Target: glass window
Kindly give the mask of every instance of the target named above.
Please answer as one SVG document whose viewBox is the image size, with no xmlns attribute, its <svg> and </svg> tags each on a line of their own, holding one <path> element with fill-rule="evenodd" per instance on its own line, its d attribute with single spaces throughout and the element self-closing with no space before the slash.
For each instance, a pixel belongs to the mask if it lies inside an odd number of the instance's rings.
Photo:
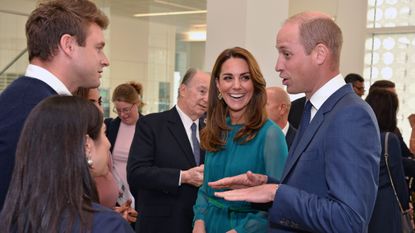
<svg viewBox="0 0 415 233">
<path fill-rule="evenodd" d="M 415 2 L 407 0 L 368 0 L 368 9 L 367 22 L 368 34 L 365 45 L 364 72 L 364 76 L 368 81 L 368 86 L 378 80 L 386 79 L 395 83 L 397 92 L 400 102 L 398 117 L 398 125 L 406 142 L 408 138 L 411 130 L 407 118 L 411 113 L 415 113 L 415 84 L 415 65 L 415 17 L 412 13 L 415 9 Z"/>
</svg>

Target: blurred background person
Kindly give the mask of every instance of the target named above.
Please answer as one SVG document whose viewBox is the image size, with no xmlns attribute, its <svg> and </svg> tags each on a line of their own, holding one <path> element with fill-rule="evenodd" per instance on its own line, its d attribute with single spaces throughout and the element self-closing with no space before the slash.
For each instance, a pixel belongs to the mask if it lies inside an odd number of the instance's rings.
<svg viewBox="0 0 415 233">
<path fill-rule="evenodd" d="M 346 75 L 344 79 L 346 83 L 350 83 L 351 84 L 354 91 L 357 95 L 361 97 L 364 95 L 365 91 L 364 79 L 363 78 L 361 75 L 354 73 L 348 73 L 350 74 Z"/>
<path fill-rule="evenodd" d="M 401 211 L 392 186 L 385 161 L 384 153 L 385 143 L 388 143 L 388 162 L 392 180 L 403 209 L 405 210 L 409 209 L 409 195 L 404 175 L 400 144 L 398 137 L 393 133 L 397 126 L 398 99 L 396 94 L 388 90 L 376 88 L 370 91 L 366 99 L 366 101 L 372 108 L 376 116 L 381 134 L 382 152 L 380 163 L 378 192 L 375 205 L 369 225 L 368 232 L 373 233 L 381 232 L 384 233 L 391 233 L 402 232 Z M 388 141 L 385 142 L 385 132 L 390 132 Z"/>
<path fill-rule="evenodd" d="M 400 141 L 401 155 L 403 157 L 403 161 L 402 159 L 405 175 L 410 178 L 411 178 L 415 177 L 415 160 L 413 160 L 414 156 L 413 154 L 408 147 L 404 140 L 400 130 L 396 124 L 396 128 L 393 131 Z M 377 80 L 370 86 L 369 91 L 369 95 L 373 90 L 380 89 L 381 89 L 389 91 L 393 93 L 397 94 L 395 87 L 395 83 L 389 80 Z"/>
<path fill-rule="evenodd" d="M 266 232 L 268 225 L 266 211 L 256 209 L 247 202 L 229 202 L 214 196 L 214 190 L 208 186 L 208 182 L 250 171 L 274 177 L 280 179 L 288 153 L 284 135 L 280 128 L 267 118 L 265 107 L 267 99 L 265 88 L 266 84 L 257 62 L 251 53 L 244 48 L 234 47 L 223 51 L 217 58 L 211 75 L 207 119 L 207 123 L 201 134 L 201 146 L 206 150 L 204 179 L 203 184 L 199 190 L 196 203 L 194 207 L 194 233 L 215 232 Z"/>
<path fill-rule="evenodd" d="M 132 194 L 136 199 L 136 208 L 140 215 L 135 226 L 136 232 L 144 233 L 159 233 L 163 232 L 176 233 L 188 233 L 192 231 L 193 208 L 196 198 L 198 189 L 203 180 L 203 173 L 204 151 L 199 148 L 199 130 L 204 127 L 203 117 L 206 113 L 210 78 L 209 74 L 191 67 L 185 74 L 179 86 L 177 104 L 168 111 L 150 114 L 142 117 L 137 124 L 137 129 L 135 133 L 128 160 L 127 169 L 128 179 Z"/>
<path fill-rule="evenodd" d="M 289 149 L 294 139 L 295 135 L 297 131 L 288 121 L 288 117 L 290 110 L 291 104 L 290 99 L 286 91 L 279 87 L 270 87 L 266 89 L 267 99 L 266 110 L 269 118 L 277 124 L 282 130 L 285 135 L 285 137 L 288 149 Z"/>
<path fill-rule="evenodd" d="M 369 91 L 370 92 L 374 89 L 379 88 L 388 90 L 396 94 L 395 83 L 389 80 L 377 80 L 370 86 Z"/>
<path fill-rule="evenodd" d="M 102 102 L 102 98 L 101 96 L 98 88 L 86 88 L 80 87 L 73 95 L 79 96 L 90 101 L 96 105 L 100 110 L 103 114 Z"/>
<path fill-rule="evenodd" d="M 296 129 L 298 129 L 303 113 L 304 108 L 306 101 L 306 96 L 299 98 L 291 102 L 291 106 L 290 111 L 288 116 L 288 120 L 292 126 Z"/>
<path fill-rule="evenodd" d="M 132 203 L 130 191 L 124 187 L 128 187 L 128 184 L 123 182 L 119 176 L 114 169 L 113 165 L 112 156 L 108 152 L 108 163 L 109 171 L 106 175 L 96 176 L 94 178 L 99 196 L 99 203 L 120 213 L 128 222 L 132 223 L 136 221 L 137 213 L 131 205 Z M 98 88 L 79 88 L 77 92 L 74 94 L 90 101 L 103 113 L 102 102 L 102 98 Z"/>
<path fill-rule="evenodd" d="M 113 112 L 118 115 L 115 119 L 109 118 L 105 119 L 105 123 L 107 127 L 106 135 L 111 143 L 111 151 L 113 160 L 114 168 L 124 184 L 127 184 L 123 191 L 130 193 L 130 190 L 127 181 L 126 168 L 129 152 L 136 128 L 136 123 L 142 115 L 139 112 L 143 105 L 141 97 L 142 97 L 143 88 L 141 84 L 136 82 L 131 81 L 131 82 L 118 85 L 113 91 L 112 100 L 114 105 Z M 127 199 L 133 199 L 131 194 Z"/>
<path fill-rule="evenodd" d="M 127 222 L 117 213 L 98 204 L 98 196 L 92 176 L 99 176 L 108 174 L 108 153 L 110 145 L 108 140 L 105 136 L 102 113 L 90 102 L 78 97 L 66 96 L 53 96 L 44 100 L 37 105 L 29 115 L 26 121 L 17 147 L 15 167 L 3 210 L 0 215 L 0 223 L 3 232 L 117 232 L 133 232 Z"/>
</svg>

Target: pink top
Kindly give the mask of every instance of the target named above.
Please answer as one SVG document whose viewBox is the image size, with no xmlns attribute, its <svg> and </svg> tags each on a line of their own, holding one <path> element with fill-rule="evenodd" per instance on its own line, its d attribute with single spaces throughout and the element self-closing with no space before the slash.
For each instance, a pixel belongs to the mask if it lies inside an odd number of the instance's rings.
<svg viewBox="0 0 415 233">
<path fill-rule="evenodd" d="M 126 172 L 126 168 L 129 152 L 131 146 L 135 131 L 136 125 L 128 125 L 121 122 L 120 125 L 118 133 L 116 139 L 113 151 L 113 158 L 114 168 L 120 177 L 120 178 L 125 184 L 129 184 L 127 183 Z"/>
</svg>

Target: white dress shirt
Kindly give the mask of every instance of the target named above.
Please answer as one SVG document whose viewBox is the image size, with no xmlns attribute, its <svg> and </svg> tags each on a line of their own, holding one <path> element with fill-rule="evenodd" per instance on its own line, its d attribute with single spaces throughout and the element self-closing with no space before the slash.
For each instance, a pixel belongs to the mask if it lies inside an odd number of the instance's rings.
<svg viewBox="0 0 415 233">
<path fill-rule="evenodd" d="M 329 97 L 339 89 L 346 84 L 342 75 L 338 73 L 338 75 L 331 79 L 313 94 L 310 99 L 311 105 L 312 103 L 311 116 L 310 121 L 312 120 L 316 113 L 319 109 Z"/>
<path fill-rule="evenodd" d="M 193 145 L 191 135 L 191 126 L 194 122 L 196 125 L 196 136 L 199 142 L 200 142 L 199 131 L 199 119 L 198 119 L 195 121 L 194 121 L 182 111 L 178 105 L 176 105 L 176 108 L 178 112 L 185 129 L 187 136 L 192 148 L 192 152 L 194 147 Z"/>
<path fill-rule="evenodd" d="M 195 121 L 194 121 L 182 111 L 178 105 L 175 106 L 177 110 L 183 124 L 186 132 L 186 134 L 191 145 L 193 152 L 193 145 L 191 137 L 191 126 L 194 122 L 196 125 L 196 136 L 199 142 L 200 142 L 199 131 L 199 119 L 198 119 Z M 181 184 L 181 178 L 182 172 L 181 170 L 179 177 L 179 187 Z"/>
<path fill-rule="evenodd" d="M 60 95 L 72 95 L 72 94 L 64 84 L 57 77 L 47 70 L 39 66 L 31 64 L 29 64 L 24 75 L 28 77 L 37 79 L 47 84 L 48 85 Z"/>
</svg>

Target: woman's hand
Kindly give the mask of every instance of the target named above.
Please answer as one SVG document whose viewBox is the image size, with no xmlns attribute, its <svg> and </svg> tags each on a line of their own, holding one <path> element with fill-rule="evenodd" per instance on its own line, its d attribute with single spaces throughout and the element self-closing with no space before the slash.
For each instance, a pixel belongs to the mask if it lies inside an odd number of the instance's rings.
<svg viewBox="0 0 415 233">
<path fill-rule="evenodd" d="M 194 226 L 192 233 L 206 233 L 205 228 L 204 221 L 202 220 L 196 220 Z"/>
<path fill-rule="evenodd" d="M 115 207 L 114 210 L 122 215 L 122 217 L 130 223 L 136 222 L 138 214 L 136 210 L 131 207 L 131 200 L 127 200 L 125 203 L 118 207 Z"/>
</svg>

